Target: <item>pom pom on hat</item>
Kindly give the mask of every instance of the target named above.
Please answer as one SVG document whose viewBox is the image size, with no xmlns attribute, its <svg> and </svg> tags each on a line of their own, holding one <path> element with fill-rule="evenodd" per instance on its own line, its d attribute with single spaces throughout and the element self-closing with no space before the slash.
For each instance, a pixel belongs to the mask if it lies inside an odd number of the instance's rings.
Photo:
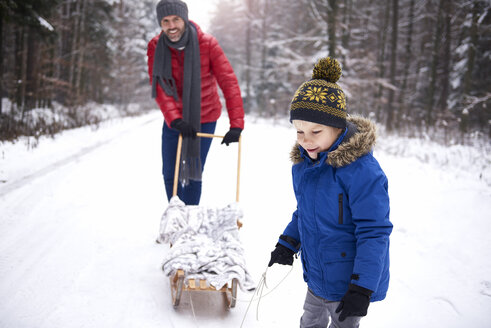
<svg viewBox="0 0 491 328">
<path fill-rule="evenodd" d="M 297 90 L 292 100 L 290 107 L 290 121 L 295 120 L 302 120 L 317 123 L 342 129 L 346 127 L 346 119 L 347 115 L 345 94 L 338 84 L 336 84 L 340 77 L 342 72 L 341 66 L 338 60 L 330 57 L 326 57 L 320 59 L 313 68 L 312 79 L 303 83 Z"/>
<path fill-rule="evenodd" d="M 335 83 L 338 81 L 342 73 L 341 65 L 338 60 L 329 57 L 325 57 L 320 59 L 314 67 L 312 75 L 312 79 L 323 79 L 329 81 L 327 82 Z"/>
</svg>

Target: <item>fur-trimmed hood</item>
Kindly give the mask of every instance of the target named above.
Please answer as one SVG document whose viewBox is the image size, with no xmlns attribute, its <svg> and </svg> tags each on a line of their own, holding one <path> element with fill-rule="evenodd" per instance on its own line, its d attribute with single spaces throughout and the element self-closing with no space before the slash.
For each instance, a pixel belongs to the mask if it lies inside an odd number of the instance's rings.
<svg viewBox="0 0 491 328">
<path fill-rule="evenodd" d="M 376 126 L 371 120 L 358 116 L 350 116 L 347 118 L 348 128 L 348 132 L 339 146 L 328 154 L 326 162 L 333 167 L 343 167 L 355 161 L 359 158 L 371 152 L 376 142 Z M 302 155 L 297 142 L 290 153 L 291 160 L 295 165 L 303 161 Z"/>
</svg>

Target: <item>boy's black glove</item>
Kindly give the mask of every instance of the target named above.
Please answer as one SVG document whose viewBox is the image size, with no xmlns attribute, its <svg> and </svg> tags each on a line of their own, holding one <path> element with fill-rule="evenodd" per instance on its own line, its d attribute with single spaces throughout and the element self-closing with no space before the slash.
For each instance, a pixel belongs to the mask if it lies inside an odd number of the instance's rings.
<svg viewBox="0 0 491 328">
<path fill-rule="evenodd" d="M 239 139 L 242 129 L 238 128 L 229 128 L 231 129 L 227 132 L 222 141 L 221 144 L 225 144 L 224 143 L 228 146 L 231 143 L 240 141 L 239 140 Z"/>
<path fill-rule="evenodd" d="M 344 321 L 347 317 L 352 316 L 366 316 L 368 307 L 370 302 L 370 297 L 373 292 L 365 288 L 352 284 L 350 284 L 348 290 L 340 302 L 340 303 L 335 312 L 337 313 L 342 312 L 339 316 L 339 321 Z"/>
<path fill-rule="evenodd" d="M 190 137 L 194 139 L 196 136 L 197 131 L 196 130 L 193 126 L 179 118 L 171 122 L 170 127 L 177 130 L 182 134 L 183 138 Z"/>
<path fill-rule="evenodd" d="M 294 256 L 295 252 L 288 248 L 278 243 L 277 243 L 275 248 L 273 252 L 271 252 L 271 258 L 268 267 L 270 267 L 275 263 L 281 264 L 284 265 L 292 265 L 294 260 Z"/>
</svg>

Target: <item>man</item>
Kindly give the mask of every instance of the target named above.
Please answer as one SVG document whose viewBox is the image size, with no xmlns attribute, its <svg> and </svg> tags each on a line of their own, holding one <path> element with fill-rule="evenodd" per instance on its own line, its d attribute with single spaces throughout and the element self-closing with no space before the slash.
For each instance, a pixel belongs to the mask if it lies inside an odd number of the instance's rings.
<svg viewBox="0 0 491 328">
<path fill-rule="evenodd" d="M 198 25 L 188 19 L 188 9 L 186 4 L 179 0 L 162 0 L 156 6 L 157 18 L 162 32 L 149 42 L 147 51 L 149 75 L 152 86 L 152 93 L 164 116 L 162 136 L 162 153 L 164 181 L 168 200 L 172 194 L 178 135 L 182 133 L 183 139 L 180 176 L 178 195 L 185 204 L 198 205 L 201 194 L 201 176 L 212 139 L 195 137 L 197 132 L 214 133 L 217 121 L 221 113 L 221 105 L 218 93 L 217 82 L 225 98 L 230 124 L 230 129 L 223 138 L 222 145 L 237 142 L 244 127 L 244 114 L 242 98 L 236 75 L 223 51 L 214 37 L 201 31 Z"/>
</svg>

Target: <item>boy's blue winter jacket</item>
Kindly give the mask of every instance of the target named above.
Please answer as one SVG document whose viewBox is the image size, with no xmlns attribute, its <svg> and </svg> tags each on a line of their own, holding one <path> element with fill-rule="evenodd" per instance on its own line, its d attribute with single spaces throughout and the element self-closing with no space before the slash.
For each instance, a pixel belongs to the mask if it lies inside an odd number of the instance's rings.
<svg viewBox="0 0 491 328">
<path fill-rule="evenodd" d="M 377 301 L 385 298 L 389 282 L 389 236 L 392 230 L 392 225 L 389 219 L 389 202 L 387 178 L 371 152 L 376 140 L 375 126 L 370 120 L 353 116 L 348 119 L 348 131 L 337 148 L 320 154 L 317 161 L 312 161 L 301 146 L 296 145 L 292 151 L 291 157 L 294 164 L 292 170 L 294 191 L 297 199 L 297 208 L 283 234 L 299 241 L 305 281 L 314 294 L 330 301 L 340 301 L 351 283 L 373 291 L 371 301 Z M 281 238 L 278 242 L 297 252 L 293 246 Z"/>
</svg>

